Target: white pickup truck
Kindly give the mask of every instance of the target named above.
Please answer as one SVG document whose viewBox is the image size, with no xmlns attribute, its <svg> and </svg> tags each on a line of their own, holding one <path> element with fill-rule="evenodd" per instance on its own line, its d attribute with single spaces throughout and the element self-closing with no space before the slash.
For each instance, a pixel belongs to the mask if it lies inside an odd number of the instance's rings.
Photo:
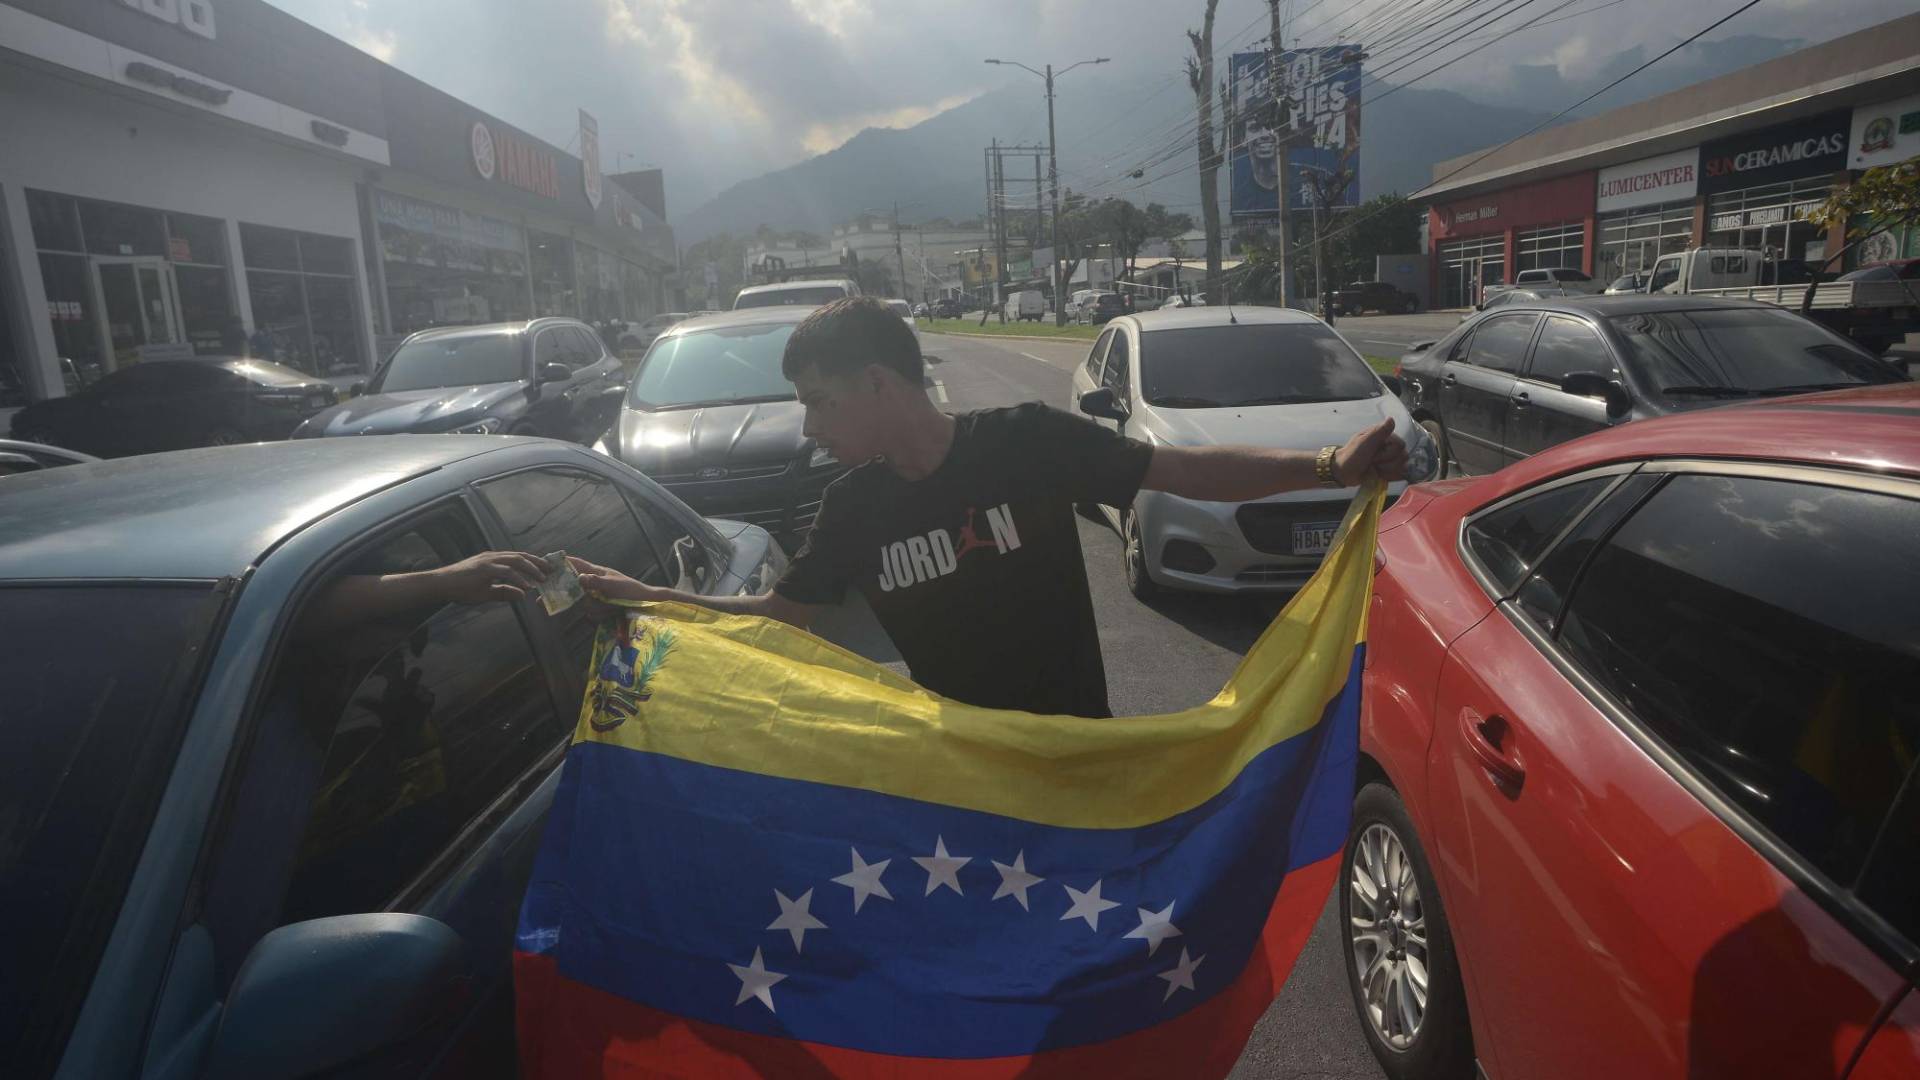
<svg viewBox="0 0 1920 1080">
<path fill-rule="evenodd" d="M 1803 263 L 1778 261 L 1755 249 L 1702 248 L 1660 257 L 1653 266 L 1646 292 L 1706 296 L 1761 301 L 1804 313 L 1878 355 L 1920 327 L 1920 288 L 1898 280 L 1812 282 L 1812 274 Z"/>
</svg>

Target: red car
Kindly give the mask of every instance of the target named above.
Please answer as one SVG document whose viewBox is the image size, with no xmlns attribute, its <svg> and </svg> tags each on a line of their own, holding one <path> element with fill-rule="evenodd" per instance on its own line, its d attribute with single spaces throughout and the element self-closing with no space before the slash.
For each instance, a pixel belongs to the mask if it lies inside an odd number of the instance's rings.
<svg viewBox="0 0 1920 1080">
<path fill-rule="evenodd" d="M 1527 1078 L 1611 1080 L 1661 1078 L 1883 1078 L 1920 1077 L 1920 388 L 1908 383 L 1637 422 L 1558 446 L 1484 478 L 1411 487 L 1382 521 L 1365 675 L 1358 792 L 1340 896 L 1352 993 L 1365 1035 L 1389 1077 Z"/>
</svg>

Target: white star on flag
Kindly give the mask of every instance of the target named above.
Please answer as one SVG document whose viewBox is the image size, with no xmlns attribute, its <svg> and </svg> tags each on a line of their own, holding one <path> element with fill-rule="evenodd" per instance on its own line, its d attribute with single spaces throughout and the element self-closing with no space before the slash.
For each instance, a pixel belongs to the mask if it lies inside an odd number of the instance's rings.
<svg viewBox="0 0 1920 1080">
<path fill-rule="evenodd" d="M 1173 993 L 1178 989 L 1195 990 L 1193 975 L 1204 960 L 1204 955 L 1190 958 L 1187 950 L 1183 948 L 1176 967 L 1157 976 L 1170 983 L 1162 1002 L 1170 999 Z"/>
<path fill-rule="evenodd" d="M 891 860 L 886 858 L 870 865 L 864 861 L 856 849 L 851 849 L 852 869 L 846 874 L 833 878 L 832 882 L 844 885 L 853 890 L 853 909 L 857 913 L 868 896 L 877 896 L 888 901 L 893 899 L 880 879 Z"/>
<path fill-rule="evenodd" d="M 768 971 L 764 966 L 761 950 L 756 947 L 751 964 L 747 966 L 728 964 L 733 973 L 741 980 L 742 984 L 735 1006 L 742 1004 L 751 997 L 757 998 L 771 1011 L 775 1011 L 771 991 L 772 986 L 785 979 L 787 975 Z"/>
<path fill-rule="evenodd" d="M 938 887 L 949 887 L 959 895 L 964 895 L 957 880 L 957 870 L 972 858 L 952 856 L 945 849 L 943 837 L 937 837 L 934 856 L 913 858 L 929 875 L 925 893 L 930 896 Z"/>
<path fill-rule="evenodd" d="M 1153 955 L 1160 943 L 1170 937 L 1181 936 L 1183 932 L 1171 923 L 1171 916 L 1174 905 L 1171 901 L 1162 912 L 1156 913 L 1144 908 L 1138 909 L 1140 925 L 1125 935 L 1126 938 L 1142 938 L 1147 941 L 1149 948 L 1149 956 Z"/>
<path fill-rule="evenodd" d="M 1072 898 L 1072 904 L 1068 911 L 1060 917 L 1062 922 L 1077 917 L 1083 918 L 1091 929 L 1098 931 L 1097 920 L 1102 912 L 1120 906 L 1118 902 L 1103 900 L 1100 894 L 1101 882 L 1097 880 L 1092 887 L 1084 893 L 1069 886 L 1063 886 Z"/>
<path fill-rule="evenodd" d="M 786 930 L 790 932 L 797 952 L 802 952 L 804 933 L 808 930 L 827 929 L 826 925 L 810 913 L 810 903 L 813 890 L 809 888 L 796 900 L 790 900 L 778 889 L 773 890 L 781 911 L 780 917 L 768 926 L 767 930 Z"/>
<path fill-rule="evenodd" d="M 1023 909 L 1030 910 L 1027 890 L 1045 879 L 1027 872 L 1024 866 L 1024 851 L 1018 852 L 1013 864 L 1009 865 L 993 861 L 993 865 L 1000 873 L 1002 881 L 992 899 L 996 900 L 1008 896 L 1013 896 Z"/>
</svg>

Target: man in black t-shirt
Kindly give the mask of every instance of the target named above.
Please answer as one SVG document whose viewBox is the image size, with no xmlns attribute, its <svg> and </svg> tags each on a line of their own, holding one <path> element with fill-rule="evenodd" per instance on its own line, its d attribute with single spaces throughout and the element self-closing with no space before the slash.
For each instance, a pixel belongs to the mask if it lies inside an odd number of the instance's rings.
<svg viewBox="0 0 1920 1080">
<path fill-rule="evenodd" d="M 1134 441 L 1078 417 L 1034 403 L 949 416 L 940 412 L 925 393 L 922 358 L 911 330 L 879 300 L 856 296 L 825 306 L 797 326 L 786 347 L 782 366 L 806 409 L 805 433 L 854 468 L 827 488 L 812 531 L 771 594 L 754 597 L 700 597 L 643 585 L 613 571 L 575 559 L 583 584 L 607 596 L 646 600 L 676 600 L 807 625 L 819 607 L 839 603 L 848 587 L 860 588 L 920 685 L 954 699 L 986 707 L 1089 716 L 1110 716 L 1102 661 L 1075 518 L 1075 503 L 1128 506 L 1143 487 L 1199 500 L 1244 501 L 1311 486 L 1351 487 L 1371 475 L 1394 481 L 1406 473 L 1406 448 L 1387 421 L 1321 453 L 1239 447 L 1174 447 Z"/>
</svg>

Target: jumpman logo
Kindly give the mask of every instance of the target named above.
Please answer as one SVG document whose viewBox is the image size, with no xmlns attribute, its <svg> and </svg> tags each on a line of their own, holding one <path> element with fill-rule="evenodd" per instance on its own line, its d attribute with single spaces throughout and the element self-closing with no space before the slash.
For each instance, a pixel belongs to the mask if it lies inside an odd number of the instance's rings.
<svg viewBox="0 0 1920 1080">
<path fill-rule="evenodd" d="M 974 519 L 977 508 L 968 507 L 966 522 L 959 531 L 960 545 L 955 558 L 964 557 L 968 552 L 976 548 L 995 548 L 995 543 L 992 539 L 982 540 L 977 536 Z"/>
</svg>

